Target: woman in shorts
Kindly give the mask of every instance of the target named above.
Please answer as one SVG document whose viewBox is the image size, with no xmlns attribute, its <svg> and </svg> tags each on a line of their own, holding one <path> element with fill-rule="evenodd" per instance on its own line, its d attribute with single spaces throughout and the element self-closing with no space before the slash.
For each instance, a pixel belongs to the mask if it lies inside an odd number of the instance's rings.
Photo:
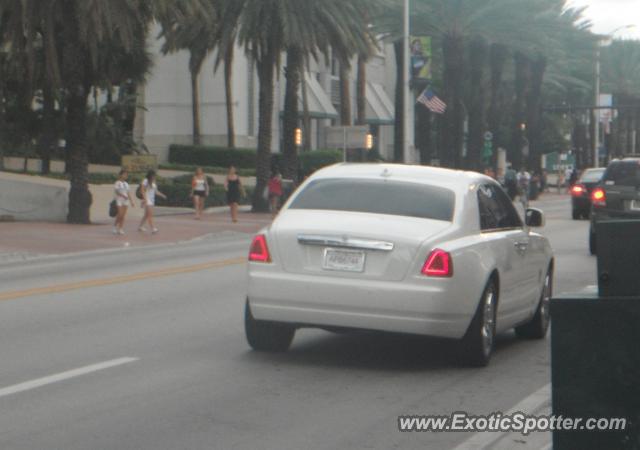
<svg viewBox="0 0 640 450">
<path fill-rule="evenodd" d="M 198 168 L 192 180 L 192 185 L 191 196 L 193 200 L 195 212 L 195 220 L 201 220 L 206 200 L 209 194 L 209 187 L 206 176 L 201 168 Z"/>
<path fill-rule="evenodd" d="M 117 207 L 117 213 L 114 224 L 113 230 L 113 234 L 121 235 L 125 235 L 123 228 L 124 222 L 129 206 L 135 206 L 135 203 L 131 194 L 129 185 L 127 181 L 128 173 L 126 169 L 122 169 L 119 173 L 118 179 L 114 186 L 114 195 Z"/>
<path fill-rule="evenodd" d="M 141 190 L 143 197 L 142 202 L 142 206 L 144 209 L 144 215 L 140 223 L 138 230 L 142 232 L 146 232 L 145 223 L 149 225 L 153 234 L 156 234 L 159 230 L 155 227 L 153 217 L 153 208 L 154 210 L 156 196 L 166 199 L 167 198 L 163 193 L 159 191 L 156 182 L 156 171 L 150 170 L 141 185 Z"/>
</svg>

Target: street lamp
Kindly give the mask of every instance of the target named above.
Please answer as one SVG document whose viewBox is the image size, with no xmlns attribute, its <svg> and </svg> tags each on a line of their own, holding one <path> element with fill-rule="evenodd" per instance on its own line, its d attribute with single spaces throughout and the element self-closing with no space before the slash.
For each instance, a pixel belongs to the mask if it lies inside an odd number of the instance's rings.
<svg viewBox="0 0 640 450">
<path fill-rule="evenodd" d="M 608 34 L 599 38 L 596 47 L 596 62 L 595 85 L 595 106 L 594 115 L 595 119 L 594 128 L 594 167 L 599 167 L 600 128 L 600 114 L 598 108 L 600 104 L 600 90 L 601 78 L 600 49 L 603 47 L 608 47 L 612 42 L 613 36 L 618 32 L 622 30 L 634 28 L 635 24 L 630 24 L 617 28 Z"/>
<path fill-rule="evenodd" d="M 373 149 L 374 145 L 374 139 L 373 134 L 369 133 L 366 136 L 365 149 L 369 151 Z"/>
<path fill-rule="evenodd" d="M 302 145 L 302 132 L 301 128 L 296 128 L 295 131 L 294 138 L 295 144 L 298 148 L 299 147 Z"/>
</svg>

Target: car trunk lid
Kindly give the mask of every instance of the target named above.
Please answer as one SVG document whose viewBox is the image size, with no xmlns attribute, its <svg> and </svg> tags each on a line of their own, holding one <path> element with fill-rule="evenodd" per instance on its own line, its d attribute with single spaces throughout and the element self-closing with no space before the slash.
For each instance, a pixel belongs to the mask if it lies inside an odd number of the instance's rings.
<svg viewBox="0 0 640 450">
<path fill-rule="evenodd" d="M 453 226 L 451 222 L 429 219 L 355 212 L 316 210 L 287 210 L 275 221 L 272 231 L 276 244 L 278 256 L 284 270 L 291 273 L 310 274 L 321 276 L 399 281 L 404 278 L 415 259 L 420 246 L 425 240 L 441 235 Z"/>
</svg>

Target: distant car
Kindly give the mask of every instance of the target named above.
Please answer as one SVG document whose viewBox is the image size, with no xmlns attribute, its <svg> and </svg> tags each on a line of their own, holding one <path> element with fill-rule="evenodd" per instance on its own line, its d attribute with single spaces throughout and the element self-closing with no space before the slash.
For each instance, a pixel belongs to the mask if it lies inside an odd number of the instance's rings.
<svg viewBox="0 0 640 450">
<path fill-rule="evenodd" d="M 621 160 L 615 160 L 609 163 L 601 181 L 591 194 L 592 208 L 589 236 L 590 254 L 596 254 L 596 223 L 603 220 L 614 219 L 640 219 L 640 158 L 626 158 Z"/>
<path fill-rule="evenodd" d="M 584 171 L 577 183 L 571 187 L 572 213 L 573 220 L 577 220 L 583 218 L 589 218 L 591 209 L 591 195 L 593 190 L 601 180 L 605 170 L 605 168 L 592 168 Z"/>
<path fill-rule="evenodd" d="M 485 366 L 492 355 L 495 334 L 515 327 L 517 335 L 527 338 L 543 338 L 547 333 L 554 262 L 550 244 L 545 237 L 530 229 L 544 225 L 543 213 L 535 209 L 526 210 L 526 225 L 497 181 L 481 174 L 415 166 L 364 164 L 341 164 L 324 169 L 311 176 L 292 196 L 272 224 L 255 237 L 250 249 L 248 294 L 245 313 L 245 331 L 250 347 L 263 351 L 285 351 L 290 347 L 296 328 L 313 327 L 335 330 L 364 329 L 434 336 L 460 340 L 465 359 L 470 365 Z"/>
</svg>

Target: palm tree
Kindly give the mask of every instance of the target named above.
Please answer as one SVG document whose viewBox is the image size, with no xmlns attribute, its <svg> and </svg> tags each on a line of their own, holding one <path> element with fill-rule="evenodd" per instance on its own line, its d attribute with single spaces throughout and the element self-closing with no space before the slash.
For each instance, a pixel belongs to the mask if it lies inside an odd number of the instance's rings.
<svg viewBox="0 0 640 450">
<path fill-rule="evenodd" d="M 257 211 L 267 210 L 268 206 L 262 195 L 269 177 L 271 153 L 275 71 L 280 67 L 281 53 L 294 46 L 299 46 L 304 59 L 304 55 L 313 55 L 320 49 L 328 48 L 335 36 L 324 35 L 324 30 L 333 29 L 352 37 L 337 42 L 349 42 L 358 38 L 351 26 L 344 26 L 348 19 L 332 12 L 346 8 L 355 9 L 354 5 L 338 0 L 327 0 L 321 3 L 314 0 L 230 0 L 225 3 L 223 23 L 237 23 L 237 34 L 239 43 L 244 47 L 245 51 L 256 63 L 260 87 L 259 102 L 259 122 L 256 185 L 253 201 L 253 209 Z M 314 11 L 319 14 L 310 22 L 309 11 Z M 299 77 L 292 66 L 290 73 L 293 78 Z M 222 42 L 229 42 L 228 32 L 223 34 L 227 36 Z M 299 62 L 290 60 L 294 66 Z M 297 82 L 292 78 L 292 85 Z"/>
<path fill-rule="evenodd" d="M 443 165 L 447 166 L 460 167 L 462 163 L 462 150 L 464 142 L 464 119 L 468 112 L 468 107 L 464 100 L 465 75 L 469 64 L 465 58 L 467 42 L 474 39 L 481 39 L 478 44 L 474 44 L 474 49 L 481 54 L 475 54 L 473 62 L 475 66 L 484 66 L 489 52 L 484 50 L 485 46 L 484 41 L 492 42 L 505 26 L 505 21 L 512 20 L 505 11 L 513 12 L 518 10 L 513 6 L 520 0 L 462 0 L 453 2 L 445 0 L 422 0 L 416 4 L 417 10 L 414 20 L 414 29 L 417 34 L 431 35 L 441 45 L 443 61 L 443 99 L 448 106 L 443 118 L 442 143 L 445 150 L 442 156 Z M 485 127 L 484 123 L 479 123 L 473 130 L 479 130 Z M 482 77 L 482 73 L 476 68 L 475 77 Z M 483 82 L 474 89 L 484 89 Z M 476 107 L 484 102 L 476 100 Z"/>
<path fill-rule="evenodd" d="M 233 65 L 236 41 L 236 23 L 228 22 L 223 23 L 222 16 L 227 0 L 189 0 L 185 2 L 172 2 L 168 0 L 161 0 L 166 2 L 158 17 L 163 25 L 163 35 L 166 40 L 164 50 L 172 52 L 187 49 L 191 55 L 189 66 L 191 75 L 192 95 L 192 111 L 194 127 L 194 140 L 199 140 L 199 124 L 200 118 L 199 111 L 198 78 L 206 55 L 217 49 L 213 70 L 215 76 L 221 64 L 223 65 L 226 107 L 227 129 L 227 144 L 229 148 L 235 148 L 235 131 L 233 89 Z M 224 35 L 225 42 L 221 43 Z"/>
<path fill-rule="evenodd" d="M 219 36 L 215 5 L 211 2 L 205 3 L 207 9 L 198 8 L 188 2 L 176 2 L 172 7 L 167 9 L 159 18 L 162 26 L 162 31 L 160 35 L 165 40 L 162 49 L 164 54 L 185 50 L 189 51 L 189 67 L 191 91 L 192 121 L 192 139 L 194 145 L 201 145 L 201 129 L 199 79 L 203 64 L 209 53 L 218 45 Z"/>
<path fill-rule="evenodd" d="M 294 178 L 297 174 L 297 151 L 294 139 L 294 131 L 299 122 L 298 105 L 298 93 L 304 73 L 304 66 L 312 58 L 323 57 L 328 60 L 332 51 L 341 60 L 348 59 L 349 55 L 357 53 L 366 58 L 373 48 L 373 38 L 370 34 L 366 21 L 361 11 L 366 4 L 371 13 L 375 10 L 378 0 L 360 0 L 349 2 L 330 0 L 323 2 L 310 2 L 298 11 L 298 20 L 307 23 L 303 33 L 299 32 L 287 37 L 292 44 L 287 47 L 287 59 L 285 71 L 286 82 L 283 127 L 283 175 L 288 178 Z M 348 73 L 346 73 L 347 82 L 340 85 L 347 88 L 341 100 L 341 104 L 346 105 L 350 95 L 348 91 Z M 343 124 L 350 125 L 350 109 L 343 114 Z"/>
<path fill-rule="evenodd" d="M 633 109 L 629 106 L 640 104 L 640 45 L 639 41 L 623 40 L 615 40 L 611 45 L 603 50 L 602 56 L 603 78 L 603 86 L 614 94 L 614 102 L 625 107 L 618 110 L 618 117 L 616 121 L 616 126 L 614 155 L 619 156 L 632 153 L 634 149 L 632 135 L 634 130 L 637 135 L 640 130 L 640 108 Z"/>
</svg>

